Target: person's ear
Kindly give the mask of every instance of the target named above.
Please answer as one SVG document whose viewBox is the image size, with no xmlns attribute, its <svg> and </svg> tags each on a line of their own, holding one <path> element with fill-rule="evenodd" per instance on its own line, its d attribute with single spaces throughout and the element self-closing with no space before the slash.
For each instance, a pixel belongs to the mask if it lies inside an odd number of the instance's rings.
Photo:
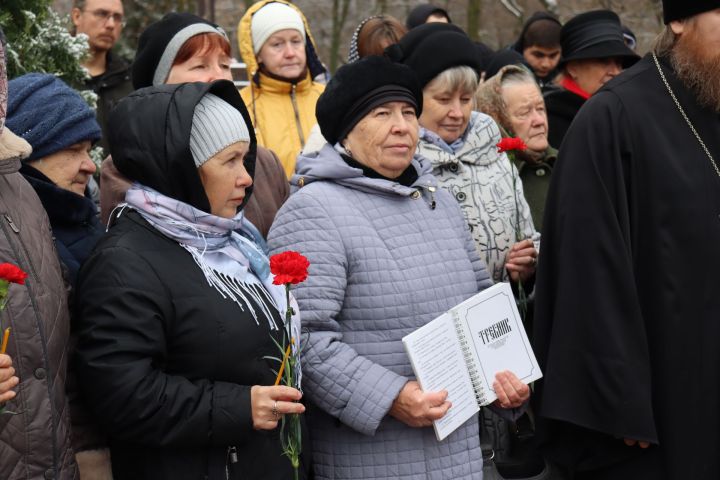
<svg viewBox="0 0 720 480">
<path fill-rule="evenodd" d="M 571 61 L 566 64 L 565 69 L 567 75 L 571 77 L 574 81 L 577 77 L 577 62 Z"/>
<path fill-rule="evenodd" d="M 680 35 L 684 33 L 686 22 L 685 20 L 673 20 L 675 21 L 671 21 L 669 25 L 671 29 L 675 35 Z"/>
<path fill-rule="evenodd" d="M 79 8 L 75 7 L 71 9 L 71 18 L 73 25 L 77 28 L 79 21 L 80 16 L 82 12 Z"/>
</svg>

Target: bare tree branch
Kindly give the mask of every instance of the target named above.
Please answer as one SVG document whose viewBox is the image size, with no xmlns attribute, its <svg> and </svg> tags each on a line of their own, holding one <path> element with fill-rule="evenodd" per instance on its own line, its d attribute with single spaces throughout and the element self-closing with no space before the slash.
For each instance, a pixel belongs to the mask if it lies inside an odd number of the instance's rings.
<svg viewBox="0 0 720 480">
<path fill-rule="evenodd" d="M 522 16 L 523 10 L 516 2 L 515 0 L 500 0 L 502 5 L 515 16 L 519 18 Z"/>
<path fill-rule="evenodd" d="M 332 9 L 332 27 L 330 51 L 330 69 L 333 73 L 338 65 L 341 35 L 348 16 L 350 1 L 352 0 L 333 0 Z"/>
<path fill-rule="evenodd" d="M 543 5 L 545 8 L 553 13 L 557 13 L 558 5 L 558 4 L 557 0 L 540 0 Z"/>
</svg>

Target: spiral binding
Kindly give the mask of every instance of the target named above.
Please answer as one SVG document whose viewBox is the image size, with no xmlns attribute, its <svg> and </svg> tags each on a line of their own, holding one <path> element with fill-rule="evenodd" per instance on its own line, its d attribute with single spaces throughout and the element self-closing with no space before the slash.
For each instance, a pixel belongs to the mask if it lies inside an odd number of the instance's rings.
<svg viewBox="0 0 720 480">
<path fill-rule="evenodd" d="M 485 402 L 486 398 L 484 388 L 470 350 L 470 346 L 467 338 L 459 323 L 460 321 L 458 313 L 455 311 L 451 311 L 453 322 L 466 365 L 467 366 L 477 403 L 481 407 Z"/>
</svg>

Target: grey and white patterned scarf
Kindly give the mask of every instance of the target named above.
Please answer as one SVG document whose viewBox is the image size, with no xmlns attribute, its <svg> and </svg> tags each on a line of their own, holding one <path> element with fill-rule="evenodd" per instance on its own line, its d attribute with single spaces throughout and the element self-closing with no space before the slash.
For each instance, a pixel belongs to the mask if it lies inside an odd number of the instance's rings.
<svg viewBox="0 0 720 480">
<path fill-rule="evenodd" d="M 249 298 L 253 299 L 268 320 L 271 330 L 279 329 L 270 308 L 276 309 L 284 314 L 287 309 L 284 288 L 273 284 L 264 240 L 258 230 L 244 218 L 243 211 L 229 219 L 209 214 L 135 182 L 126 193 L 126 204 L 137 212 L 150 224 L 164 235 L 174 240 L 190 253 L 207 280 L 209 285 L 217 290 L 224 298 L 228 298 L 238 304 L 243 311 L 247 307 L 258 325 L 258 317 Z M 265 301 L 268 296 L 262 294 L 263 288 L 269 294 L 270 306 Z"/>
</svg>

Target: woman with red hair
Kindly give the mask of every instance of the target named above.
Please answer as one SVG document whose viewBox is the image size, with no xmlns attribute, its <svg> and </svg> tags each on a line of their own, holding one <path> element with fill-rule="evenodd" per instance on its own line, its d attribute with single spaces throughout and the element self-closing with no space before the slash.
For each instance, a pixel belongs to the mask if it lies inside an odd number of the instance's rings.
<svg viewBox="0 0 720 480">
<path fill-rule="evenodd" d="M 218 26 L 189 13 L 169 13 L 159 21 L 149 26 L 140 37 L 132 74 L 134 87 L 138 89 L 154 85 L 194 82 L 210 82 L 221 79 L 232 80 L 230 68 L 231 58 L 231 47 L 225 32 Z M 254 188 L 254 193 L 244 209 L 246 216 L 265 237 L 277 211 L 289 195 L 289 186 L 281 163 L 272 151 L 258 147 Z M 109 218 L 111 211 L 125 199 L 125 193 L 130 185 L 129 181 L 119 173 L 110 157 L 103 162 L 101 172 L 101 215 L 105 224 Z"/>
</svg>

